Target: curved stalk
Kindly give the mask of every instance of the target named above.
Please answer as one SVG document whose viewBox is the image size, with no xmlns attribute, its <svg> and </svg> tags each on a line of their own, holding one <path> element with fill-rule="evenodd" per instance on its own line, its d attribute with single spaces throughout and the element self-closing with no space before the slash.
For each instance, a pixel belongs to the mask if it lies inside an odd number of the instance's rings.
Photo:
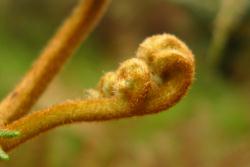
<svg viewBox="0 0 250 167">
<path fill-rule="evenodd" d="M 127 61 L 121 64 L 117 71 L 108 73 L 102 78 L 97 89 L 91 91 L 93 96 L 83 100 L 67 101 L 61 104 L 55 105 L 46 109 L 32 113 L 4 127 L 10 130 L 17 130 L 21 132 L 21 135 L 15 138 L 7 139 L 0 139 L 0 143 L 3 149 L 8 151 L 40 133 L 61 125 L 84 121 L 90 122 L 95 121 L 102 121 L 156 113 L 167 109 L 177 103 L 186 93 L 193 80 L 195 67 L 193 56 L 190 50 L 178 39 L 172 35 L 165 34 L 150 37 L 142 43 L 137 53 L 137 57 Z"/>
</svg>

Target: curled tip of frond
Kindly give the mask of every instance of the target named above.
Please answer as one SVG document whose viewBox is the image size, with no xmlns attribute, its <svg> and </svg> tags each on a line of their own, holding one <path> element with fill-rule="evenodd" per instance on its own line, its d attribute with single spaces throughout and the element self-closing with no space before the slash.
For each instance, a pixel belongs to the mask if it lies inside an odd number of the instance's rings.
<svg viewBox="0 0 250 167">
<path fill-rule="evenodd" d="M 168 108 L 176 103 L 187 91 L 193 80 L 195 67 L 193 54 L 185 44 L 179 39 L 173 35 L 167 34 L 160 35 L 155 35 L 144 40 L 140 45 L 136 54 L 137 57 L 145 61 L 149 67 L 152 76 L 151 78 L 154 83 L 158 85 L 158 89 L 154 89 L 148 97 L 147 101 L 145 104 L 148 113 L 152 113 L 161 111 Z"/>
<path fill-rule="evenodd" d="M 7 126 L 8 129 L 16 129 L 22 132 L 22 136 L 8 140 L 0 138 L 0 142 L 4 150 L 9 150 L 17 145 L 42 132 L 63 124 L 82 121 L 102 121 L 129 117 L 156 113 L 167 109 L 176 103 L 185 95 L 193 80 L 195 68 L 194 59 L 192 53 L 184 43 L 173 35 L 165 34 L 161 35 L 156 35 L 148 38 L 140 45 L 135 58 L 130 59 L 122 63 L 116 71 L 106 73 L 100 80 L 97 89 L 92 89 L 84 93 L 88 94 L 84 100 L 74 100 L 55 105 L 39 112 L 35 112 Z"/>
<path fill-rule="evenodd" d="M 109 72 L 99 81 L 98 89 L 103 96 L 107 98 L 112 97 L 127 97 L 123 100 L 126 100 L 133 104 L 134 107 L 137 106 L 136 110 L 144 110 L 143 112 L 139 111 L 140 114 L 147 114 L 157 112 L 168 108 L 177 102 L 186 92 L 194 77 L 194 59 L 192 53 L 184 43 L 175 36 L 167 34 L 160 35 L 156 35 L 148 38 L 141 43 L 136 54 L 136 58 L 132 58 L 122 63 L 116 72 Z M 130 108 L 131 112 L 135 110 Z"/>
</svg>

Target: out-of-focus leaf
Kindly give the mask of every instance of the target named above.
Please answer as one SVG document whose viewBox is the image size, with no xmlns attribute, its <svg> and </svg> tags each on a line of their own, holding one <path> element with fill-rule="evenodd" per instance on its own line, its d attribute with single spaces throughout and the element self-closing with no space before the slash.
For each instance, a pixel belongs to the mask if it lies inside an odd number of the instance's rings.
<svg viewBox="0 0 250 167">
<path fill-rule="evenodd" d="M 196 13 L 200 13 L 202 17 L 210 17 L 210 18 L 214 16 L 214 14 L 218 9 L 220 0 L 207 0 L 203 1 L 199 0 L 167 0 L 167 1 L 181 5 L 185 6 L 192 10 Z"/>
<path fill-rule="evenodd" d="M 213 66 L 215 66 L 220 62 L 222 53 L 223 53 L 224 48 L 231 34 L 240 23 L 243 17 L 247 12 L 247 10 L 249 6 L 249 1 L 247 0 L 223 0 L 219 11 L 215 20 L 214 30 L 213 35 L 213 37 L 209 52 L 209 63 Z"/>
</svg>

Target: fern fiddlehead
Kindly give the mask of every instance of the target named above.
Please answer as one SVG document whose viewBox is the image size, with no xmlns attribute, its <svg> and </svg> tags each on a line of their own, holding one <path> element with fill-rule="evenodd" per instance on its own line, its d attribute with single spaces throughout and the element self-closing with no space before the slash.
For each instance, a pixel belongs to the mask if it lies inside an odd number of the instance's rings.
<svg viewBox="0 0 250 167">
<path fill-rule="evenodd" d="M 49 129 L 65 124 L 84 121 L 103 121 L 130 117 L 156 113 L 167 109 L 172 106 L 182 98 L 186 93 L 193 80 L 194 76 L 195 67 L 193 55 L 186 45 L 173 35 L 165 34 L 150 37 L 141 44 L 137 52 L 136 57 L 128 60 L 121 64 L 117 71 L 109 72 L 102 77 L 96 89 L 90 90 L 89 97 L 82 100 L 70 100 L 30 114 L 6 126 L 7 129 L 20 131 L 21 135 L 17 137 L 8 139 L 1 138 L 0 143 L 3 149 L 7 151 L 35 136 Z"/>
</svg>

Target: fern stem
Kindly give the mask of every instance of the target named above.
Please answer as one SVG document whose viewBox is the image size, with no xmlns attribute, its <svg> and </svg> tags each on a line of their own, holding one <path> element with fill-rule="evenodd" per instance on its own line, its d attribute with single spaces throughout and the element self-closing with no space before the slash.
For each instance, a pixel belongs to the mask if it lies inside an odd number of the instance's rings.
<svg viewBox="0 0 250 167">
<path fill-rule="evenodd" d="M 109 0 L 81 0 L 77 7 L 74 10 L 72 14 L 64 23 L 52 39 L 48 44 L 30 70 L 23 79 L 9 95 L 1 102 L 0 107 L 0 124 L 5 124 L 15 120 L 26 114 L 35 103 L 41 95 L 44 92 L 48 85 L 60 70 L 65 63 L 71 56 L 74 51 L 83 40 L 85 40 L 88 35 L 93 29 L 103 14 L 105 10 Z"/>
<path fill-rule="evenodd" d="M 141 45 L 137 53 L 137 57 L 124 62 L 120 66 L 117 71 L 108 73 L 101 79 L 98 87 L 96 91 L 93 98 L 89 98 L 81 100 L 71 100 L 30 114 L 10 124 L 6 125 L 5 129 L 21 131 L 21 135 L 17 137 L 8 139 L 4 138 L 0 138 L 0 144 L 5 151 L 9 151 L 20 144 L 45 131 L 63 125 L 83 121 L 90 122 L 110 120 L 157 113 L 165 110 L 177 103 L 186 93 L 193 80 L 195 67 L 193 55 L 183 42 L 171 35 L 163 34 L 146 39 Z M 155 81 L 153 75 L 157 75 L 159 79 Z M 160 79 L 163 82 L 158 82 Z"/>
</svg>

